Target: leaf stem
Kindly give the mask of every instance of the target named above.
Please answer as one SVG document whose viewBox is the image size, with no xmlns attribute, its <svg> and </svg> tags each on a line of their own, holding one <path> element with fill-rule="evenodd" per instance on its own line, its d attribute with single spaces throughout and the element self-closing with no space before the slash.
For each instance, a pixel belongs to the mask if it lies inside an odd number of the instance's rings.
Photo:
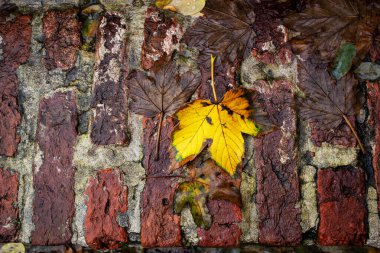
<svg viewBox="0 0 380 253">
<path fill-rule="evenodd" d="M 345 121 L 350 128 L 355 137 L 358 142 L 360 148 L 363 154 L 367 153 L 366 152 L 366 151 L 361 141 L 358 136 L 356 131 L 350 122 L 346 115 L 343 114 L 343 117 Z"/>
<path fill-rule="evenodd" d="M 210 56 L 211 62 L 210 60 L 211 66 L 211 84 L 214 97 L 215 101 L 215 102 L 219 102 L 218 101 L 216 93 L 214 78 L 214 65 L 215 59 L 216 57 L 211 54 Z"/>
<path fill-rule="evenodd" d="M 164 112 L 161 112 L 159 115 L 160 120 L 159 118 L 158 132 L 156 146 L 155 151 L 155 155 L 154 160 L 157 161 L 159 160 L 159 148 L 161 139 L 161 135 L 163 122 L 164 116 Z"/>
</svg>

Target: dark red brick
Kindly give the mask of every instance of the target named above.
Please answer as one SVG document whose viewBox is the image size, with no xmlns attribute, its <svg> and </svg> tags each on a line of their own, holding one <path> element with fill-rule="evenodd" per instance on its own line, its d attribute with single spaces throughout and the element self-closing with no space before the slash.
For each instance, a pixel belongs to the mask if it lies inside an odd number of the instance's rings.
<svg viewBox="0 0 380 253">
<path fill-rule="evenodd" d="M 357 142 L 348 125 L 344 122 L 338 126 L 338 127 L 334 129 L 324 130 L 320 130 L 316 128 L 312 123 L 311 126 L 311 139 L 316 146 L 320 147 L 322 144 L 324 142 L 335 145 L 340 145 L 346 147 L 355 147 Z M 355 117 L 351 117 L 350 120 L 351 124 L 355 127 Z"/>
<path fill-rule="evenodd" d="M 259 218 L 259 242 L 263 244 L 272 245 L 295 245 L 300 244 L 302 235 L 300 223 L 300 209 L 296 207 L 300 198 L 299 179 L 297 174 L 296 129 L 296 113 L 294 109 L 291 105 L 294 104 L 294 95 L 292 91 L 292 84 L 286 81 L 276 81 L 271 84 L 263 81 L 255 83 L 255 86 L 260 93 L 260 98 L 265 101 L 264 106 L 274 124 L 278 125 L 279 129 L 269 134 L 254 140 L 254 159 L 257 171 L 257 195 L 256 199 Z"/>
<path fill-rule="evenodd" d="M 338 169 L 323 169 L 318 172 L 318 194 L 320 217 L 320 222 L 318 232 L 318 243 L 322 245 L 364 245 L 367 235 L 365 227 L 366 215 L 365 173 L 361 169 L 355 168 L 345 167 Z"/>
<path fill-rule="evenodd" d="M 149 119 L 145 119 L 144 126 L 144 157 L 143 164 L 146 170 L 147 180 L 142 195 L 141 206 L 142 210 L 141 217 L 141 243 L 143 247 L 168 247 L 181 246 L 180 216 L 173 213 L 173 204 L 175 191 L 178 186 L 176 179 L 163 177 L 170 174 L 170 168 L 173 161 L 172 156 L 171 137 L 171 133 L 174 127 L 174 122 L 170 119 L 164 121 L 162 132 L 160 147 L 159 160 L 155 161 L 155 154 L 157 126 L 156 121 Z"/>
<path fill-rule="evenodd" d="M 85 193 L 88 197 L 86 202 L 87 206 L 86 216 L 84 225 L 85 227 L 85 236 L 87 244 L 92 248 L 101 249 L 114 249 L 120 247 L 122 243 L 126 243 L 128 240 L 128 236 L 126 230 L 118 224 L 117 219 L 120 214 L 127 212 L 128 206 L 128 190 L 124 183 L 123 175 L 118 170 L 107 169 L 98 172 L 96 177 L 91 179 Z"/>
<path fill-rule="evenodd" d="M 126 58 L 126 41 L 125 39 L 126 27 L 123 23 L 122 18 L 114 15 L 107 14 L 102 18 L 101 28 L 97 35 L 98 40 L 96 45 L 97 57 L 94 86 L 93 91 L 92 106 L 95 110 L 92 123 L 91 138 L 92 142 L 99 145 L 108 145 L 112 144 L 121 145 L 126 145 L 129 141 L 126 130 L 127 116 L 127 101 L 125 77 L 128 70 L 126 66 L 124 66 Z"/>
<path fill-rule="evenodd" d="M 274 53 L 266 51 L 261 53 L 261 52 L 258 51 L 260 50 L 254 49 L 252 53 L 252 54 L 256 59 L 258 61 L 261 63 L 266 64 L 275 64 L 275 57 Z"/>
<path fill-rule="evenodd" d="M 10 13 L 4 13 L 0 12 L 0 116 L 0 155 L 11 156 L 15 155 L 20 139 L 16 132 L 17 128 L 21 121 L 21 116 L 19 110 L 17 101 L 18 91 L 18 80 L 15 72 L 20 65 L 21 64 L 26 62 L 30 54 L 29 47 L 30 46 L 32 30 L 31 25 L 31 17 L 29 16 L 16 14 L 16 16 L 11 16 Z"/>
<path fill-rule="evenodd" d="M 370 133 L 372 140 L 371 144 L 372 148 L 372 163 L 375 182 L 379 200 L 380 198 L 380 140 L 380 102 L 379 104 L 380 98 L 380 91 L 379 84 L 367 82 L 367 92 L 368 96 L 367 99 L 367 103 L 369 111 L 368 126 L 374 132 Z M 378 208 L 380 211 L 380 201 L 378 204 Z"/>
<path fill-rule="evenodd" d="M 30 53 L 30 47 L 32 31 L 31 22 L 31 16 L 27 15 L 22 15 L 15 13 L 0 12 L 0 35 L 2 38 L 2 42 L 0 43 L 0 47 L 3 51 L 2 56 L 3 60 L 0 60 L 1 64 L 0 65 L 1 72 L 14 71 L 20 66 L 18 65 L 25 63 L 29 57 Z"/>
<path fill-rule="evenodd" d="M 76 59 L 76 54 L 81 44 L 80 30 L 81 26 L 77 18 L 78 11 L 74 9 L 62 11 L 56 10 L 51 10 L 46 12 L 43 18 L 43 31 L 45 38 L 45 46 L 47 54 L 45 57 L 45 67 L 49 70 L 56 68 L 60 68 L 64 70 L 68 70 L 74 67 Z"/>
<path fill-rule="evenodd" d="M 19 222 L 18 216 L 19 212 L 18 211 L 18 177 L 16 173 L 13 173 L 8 170 L 4 170 L 0 168 L 0 243 L 5 242 L 11 242 L 15 241 L 16 237 L 19 228 L 18 226 Z"/>
<path fill-rule="evenodd" d="M 242 213 L 240 207 L 230 202 L 221 200 L 211 200 L 207 205 L 212 216 L 213 220 L 212 227 L 208 230 L 198 228 L 199 246 L 206 247 L 235 247 L 239 245 L 240 241 L 241 231 L 237 223 L 240 223 L 242 220 Z"/>
<path fill-rule="evenodd" d="M 144 42 L 142 48 L 142 67 L 147 70 L 153 66 L 154 62 L 162 58 L 162 57 L 171 56 L 174 48 L 174 45 L 178 43 L 183 34 L 182 30 L 179 26 L 176 18 L 172 16 L 170 17 L 162 11 L 155 7 L 148 7 L 146 14 L 146 17 L 144 25 Z"/>
<path fill-rule="evenodd" d="M 42 166 L 34 168 L 34 178 L 35 196 L 33 206 L 33 221 L 35 228 L 32 234 L 32 244 L 37 245 L 49 245 L 64 244 L 70 242 L 72 235 L 71 225 L 73 216 L 75 212 L 74 197 L 74 179 L 75 169 L 72 164 L 73 154 L 73 147 L 75 143 L 77 134 L 76 128 L 77 124 L 76 97 L 74 92 L 70 91 L 66 92 L 59 92 L 48 98 L 40 100 L 37 135 L 37 142 L 43 156 Z M 36 161 L 35 164 L 40 163 Z"/>
</svg>

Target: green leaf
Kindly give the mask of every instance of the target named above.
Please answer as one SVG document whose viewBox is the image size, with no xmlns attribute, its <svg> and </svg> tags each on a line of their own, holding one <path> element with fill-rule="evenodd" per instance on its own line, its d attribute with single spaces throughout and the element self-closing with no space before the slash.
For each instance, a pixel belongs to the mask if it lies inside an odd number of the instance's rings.
<svg viewBox="0 0 380 253">
<path fill-rule="evenodd" d="M 347 43 L 342 46 L 339 50 L 335 59 L 334 64 L 334 69 L 332 72 L 333 76 L 338 80 L 340 79 L 348 73 L 351 68 L 354 59 L 356 55 L 356 49 L 354 45 L 350 43 Z"/>
</svg>

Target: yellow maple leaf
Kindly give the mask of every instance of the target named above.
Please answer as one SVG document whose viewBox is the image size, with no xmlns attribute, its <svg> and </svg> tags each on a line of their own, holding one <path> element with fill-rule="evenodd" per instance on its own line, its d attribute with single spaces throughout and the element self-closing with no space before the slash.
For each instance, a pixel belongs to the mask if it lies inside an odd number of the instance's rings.
<svg viewBox="0 0 380 253">
<path fill-rule="evenodd" d="M 206 0 L 156 0 L 156 6 L 163 9 L 168 10 L 169 10 L 180 13 L 184 15 L 198 16 L 202 16 L 201 15 L 200 11 L 205 7 Z"/>
<path fill-rule="evenodd" d="M 176 160 L 181 161 L 187 158 L 198 154 L 207 140 L 212 140 L 209 150 L 211 154 L 211 158 L 223 169 L 231 175 L 235 173 L 238 165 L 241 163 L 244 152 L 244 139 L 242 133 L 257 136 L 259 132 L 259 128 L 255 124 L 249 117 L 252 113 L 249 102 L 244 96 L 247 91 L 244 89 L 229 90 L 223 98 L 221 102 L 213 103 L 208 100 L 196 100 L 187 105 L 175 114 L 179 121 L 179 124 L 173 133 L 173 145 L 176 151 Z"/>
</svg>

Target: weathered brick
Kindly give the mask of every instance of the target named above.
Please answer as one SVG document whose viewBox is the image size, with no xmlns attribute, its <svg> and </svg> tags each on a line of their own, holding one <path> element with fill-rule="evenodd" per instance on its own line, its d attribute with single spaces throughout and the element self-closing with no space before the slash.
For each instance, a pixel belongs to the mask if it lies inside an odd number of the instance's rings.
<svg viewBox="0 0 380 253">
<path fill-rule="evenodd" d="M 239 245 L 240 241 L 241 231 L 237 223 L 240 223 L 242 220 L 242 214 L 241 209 L 237 205 L 227 201 L 219 200 L 212 200 L 207 205 L 211 214 L 213 218 L 213 222 L 211 228 L 208 230 L 198 228 L 199 246 L 208 247 L 235 247 Z"/>
<path fill-rule="evenodd" d="M 31 16 L 19 15 L 13 16 L 8 13 L 0 11 L 0 116 L 0 155 L 11 156 L 15 155 L 20 138 L 16 135 L 17 127 L 21 121 L 21 116 L 19 110 L 17 101 L 18 91 L 18 80 L 15 72 L 21 63 L 26 62 L 30 54 L 29 49 L 32 31 L 31 26 Z"/>
<path fill-rule="evenodd" d="M 15 240 L 19 226 L 18 221 L 18 212 L 18 177 L 16 173 L 13 173 L 8 170 L 4 170 L 0 167 L 0 242 L 11 242 Z"/>
<path fill-rule="evenodd" d="M 320 130 L 316 128 L 315 128 L 313 124 L 311 124 L 311 139 L 316 146 L 320 147 L 322 144 L 324 142 L 335 145 L 340 145 L 346 147 L 355 147 L 357 142 L 353 134 L 348 125 L 344 122 L 342 122 L 338 127 L 334 129 L 324 130 Z M 351 124 L 355 127 L 355 117 L 351 117 L 350 120 Z"/>
<path fill-rule="evenodd" d="M 320 222 L 318 232 L 318 243 L 322 245 L 364 245 L 367 235 L 365 227 L 366 211 L 365 176 L 364 172 L 360 168 L 345 167 L 337 169 L 323 169 L 318 172 L 318 194 L 320 217 Z"/>
<path fill-rule="evenodd" d="M 179 41 L 184 33 L 179 25 L 176 18 L 172 16 L 170 17 L 162 11 L 155 7 L 148 7 L 146 14 L 146 17 L 144 25 L 144 42 L 142 48 L 142 67 L 147 70 L 153 66 L 154 62 L 164 57 L 171 56 L 175 46 Z"/>
<path fill-rule="evenodd" d="M 255 83 L 255 87 L 260 91 L 261 97 L 265 102 L 265 108 L 274 124 L 278 125 L 279 129 L 269 134 L 259 138 L 254 138 L 254 160 L 257 171 L 257 196 L 256 198 L 259 217 L 259 242 L 264 244 L 273 245 L 296 245 L 301 242 L 300 209 L 296 206 L 300 198 L 299 191 L 299 179 L 297 174 L 296 135 L 296 113 L 294 109 L 291 105 L 294 100 L 294 95 L 292 91 L 292 84 L 286 81 L 276 81 L 271 84 L 263 81 Z"/>
<path fill-rule="evenodd" d="M 378 195 L 378 199 L 380 199 L 380 140 L 380 102 L 379 104 L 380 98 L 380 91 L 379 84 L 367 82 L 367 95 L 368 93 L 367 102 L 369 113 L 368 126 L 373 131 L 371 134 L 372 139 L 371 143 L 372 149 L 372 162 L 374 177 Z M 380 211 L 380 200 L 378 203 L 378 208 Z"/>
<path fill-rule="evenodd" d="M 46 40 L 44 41 L 46 50 L 45 63 L 45 67 L 49 70 L 56 68 L 60 68 L 64 70 L 68 70 L 74 67 L 76 58 L 76 54 L 81 44 L 80 29 L 81 26 L 77 18 L 78 11 L 74 9 L 62 11 L 56 10 L 51 10 L 46 12 L 43 18 L 43 32 Z"/>
<path fill-rule="evenodd" d="M 118 219 L 126 213 L 128 208 L 128 190 L 124 183 L 123 176 L 119 170 L 107 169 L 98 172 L 96 177 L 91 179 L 85 193 L 88 197 L 86 202 L 87 208 L 85 222 L 85 236 L 87 244 L 92 248 L 103 249 L 112 249 L 120 247 L 122 242 L 126 243 L 128 240 L 128 236 L 125 228 L 121 227 L 118 223 Z"/>
<path fill-rule="evenodd" d="M 34 172 L 34 178 L 35 196 L 33 206 L 33 221 L 35 228 L 32 234 L 32 244 L 37 245 L 49 245 L 62 244 L 70 242 L 72 234 L 71 228 L 72 219 L 75 212 L 74 199 L 74 179 L 75 169 L 72 164 L 73 152 L 73 147 L 75 143 L 77 134 L 76 128 L 77 124 L 76 97 L 75 92 L 70 91 L 66 92 L 59 92 L 48 98 L 40 100 L 38 121 L 37 140 L 38 146 L 42 153 L 42 165 L 39 157 L 36 158 Z"/>
<path fill-rule="evenodd" d="M 115 15 L 105 14 L 100 25 L 100 29 L 97 35 L 98 40 L 96 45 L 97 57 L 94 81 L 92 104 L 94 111 L 91 134 L 91 139 L 93 143 L 100 145 L 110 145 L 108 144 L 124 145 L 129 142 L 126 130 L 127 116 L 127 101 L 125 77 L 128 70 L 124 65 L 126 54 L 126 26 L 121 17 Z"/>
<path fill-rule="evenodd" d="M 164 121 L 162 132 L 160 147 L 159 160 L 155 161 L 155 154 L 157 126 L 154 120 L 149 119 L 145 119 L 144 124 L 144 157 L 143 164 L 146 170 L 147 180 L 142 195 L 141 206 L 142 210 L 141 217 L 141 243 L 143 247 L 168 247 L 181 246 L 180 216 L 173 213 L 173 202 L 176 188 L 178 187 L 177 181 L 172 178 L 164 178 L 169 174 L 172 161 L 171 133 L 174 127 L 174 122 L 170 119 Z"/>
</svg>

